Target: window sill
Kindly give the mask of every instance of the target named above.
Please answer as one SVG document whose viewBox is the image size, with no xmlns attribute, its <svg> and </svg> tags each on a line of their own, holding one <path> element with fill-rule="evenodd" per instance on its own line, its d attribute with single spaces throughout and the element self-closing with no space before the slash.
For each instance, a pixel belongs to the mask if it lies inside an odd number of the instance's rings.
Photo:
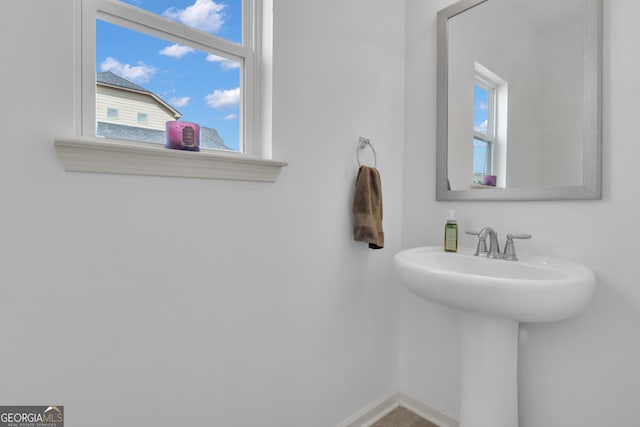
<svg viewBox="0 0 640 427">
<path fill-rule="evenodd" d="M 470 189 L 500 189 L 500 187 L 492 186 L 483 184 L 475 183 L 471 183 L 470 185 Z"/>
<path fill-rule="evenodd" d="M 264 159 L 249 158 L 227 153 L 208 151 L 195 152 L 167 149 L 160 145 L 96 138 L 56 138 L 54 142 L 55 150 L 66 171 L 179 177 L 193 178 L 269 182 L 276 182 L 280 171 L 288 163 Z"/>
</svg>

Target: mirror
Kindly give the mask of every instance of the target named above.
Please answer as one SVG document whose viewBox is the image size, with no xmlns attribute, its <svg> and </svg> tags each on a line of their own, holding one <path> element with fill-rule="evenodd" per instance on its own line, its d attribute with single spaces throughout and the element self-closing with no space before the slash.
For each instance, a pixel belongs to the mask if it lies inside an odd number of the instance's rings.
<svg viewBox="0 0 640 427">
<path fill-rule="evenodd" d="M 437 117 L 437 200 L 530 200 L 601 199 L 601 38 L 602 0 L 462 0 L 438 12 Z"/>
</svg>

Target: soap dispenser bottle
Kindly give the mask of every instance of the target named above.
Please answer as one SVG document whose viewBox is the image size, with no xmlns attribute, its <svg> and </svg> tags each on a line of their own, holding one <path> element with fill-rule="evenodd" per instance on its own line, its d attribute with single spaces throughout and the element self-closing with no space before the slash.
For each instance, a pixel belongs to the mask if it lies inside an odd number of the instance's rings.
<svg viewBox="0 0 640 427">
<path fill-rule="evenodd" d="M 457 252 L 458 248 L 458 228 L 456 219 L 455 214 L 455 210 L 449 210 L 449 216 L 446 223 L 444 233 L 444 250 L 448 252 Z"/>
</svg>

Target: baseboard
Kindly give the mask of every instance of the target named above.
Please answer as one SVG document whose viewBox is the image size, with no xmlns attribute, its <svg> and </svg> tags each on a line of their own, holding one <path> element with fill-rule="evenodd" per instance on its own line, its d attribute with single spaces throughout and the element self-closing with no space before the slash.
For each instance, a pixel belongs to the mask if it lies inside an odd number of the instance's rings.
<svg viewBox="0 0 640 427">
<path fill-rule="evenodd" d="M 400 390 L 398 393 L 399 399 L 399 405 L 411 410 L 417 414 L 437 425 L 440 427 L 459 427 L 459 421 L 457 415 L 434 404 L 426 401 L 415 396 L 404 390 Z"/>
<path fill-rule="evenodd" d="M 338 425 L 337 427 L 369 427 L 377 421 L 399 406 L 405 407 L 424 418 L 440 427 L 458 427 L 459 423 L 456 415 L 431 403 L 421 399 L 403 390 L 398 390 L 383 397 L 374 402 L 353 416 Z"/>
<path fill-rule="evenodd" d="M 348 419 L 339 424 L 335 427 L 362 427 L 369 426 L 386 415 L 400 405 L 397 399 L 397 392 L 393 392 L 379 399 Z"/>
</svg>

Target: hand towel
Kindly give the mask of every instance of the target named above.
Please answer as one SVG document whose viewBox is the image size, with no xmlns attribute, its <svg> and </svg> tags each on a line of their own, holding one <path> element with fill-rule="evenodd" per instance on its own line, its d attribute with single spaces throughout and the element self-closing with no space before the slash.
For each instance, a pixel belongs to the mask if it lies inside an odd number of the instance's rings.
<svg viewBox="0 0 640 427">
<path fill-rule="evenodd" d="M 374 249 L 380 249 L 384 247 L 384 235 L 382 225 L 383 212 L 382 203 L 381 181 L 379 171 L 375 168 L 361 165 L 357 176 L 355 194 L 353 204 L 354 236 L 354 240 L 369 243 L 369 248 Z"/>
</svg>

